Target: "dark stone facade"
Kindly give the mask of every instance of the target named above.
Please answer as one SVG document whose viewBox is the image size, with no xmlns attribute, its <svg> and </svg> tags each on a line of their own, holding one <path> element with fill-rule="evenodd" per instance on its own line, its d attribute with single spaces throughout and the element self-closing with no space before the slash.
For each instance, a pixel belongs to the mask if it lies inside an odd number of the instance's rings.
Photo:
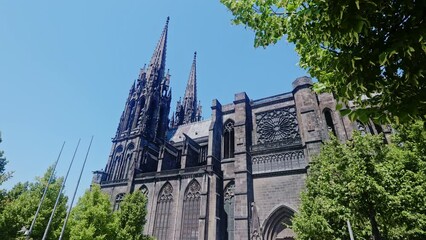
<svg viewBox="0 0 426 240">
<path fill-rule="evenodd" d="M 134 191 L 141 191 L 148 196 L 148 212 L 145 233 L 153 235 L 159 240 L 182 239 L 293 239 L 294 232 L 283 223 L 290 225 L 292 216 L 297 210 L 300 203 L 299 195 L 304 187 L 308 165 L 313 156 L 319 152 L 321 144 L 333 133 L 342 141 L 350 139 L 354 128 L 377 133 L 383 129 L 372 124 L 366 126 L 352 122 L 335 111 L 336 102 L 331 94 L 316 94 L 311 90 L 312 82 L 308 77 L 297 78 L 293 83 L 293 91 L 252 101 L 244 92 L 235 94 L 234 102 L 222 105 L 217 99 L 213 100 L 211 118 L 200 122 L 201 107 L 196 99 L 196 86 L 195 55 L 184 98 L 179 104 L 170 124 L 168 118 L 170 109 L 171 93 L 169 89 L 170 76 L 164 72 L 167 40 L 167 23 L 149 65 L 143 68 L 136 83 L 132 85 L 116 134 L 105 170 L 95 172 L 94 182 L 100 184 L 101 188 L 110 195 L 112 204 L 116 210 L 124 194 Z"/>
</svg>

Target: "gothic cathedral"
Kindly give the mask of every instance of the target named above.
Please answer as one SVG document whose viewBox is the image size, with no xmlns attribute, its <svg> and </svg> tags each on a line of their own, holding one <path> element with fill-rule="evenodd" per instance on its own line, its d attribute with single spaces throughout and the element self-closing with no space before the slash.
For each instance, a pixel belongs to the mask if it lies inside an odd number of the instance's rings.
<svg viewBox="0 0 426 240">
<path fill-rule="evenodd" d="M 293 91 L 255 100 L 250 99 L 244 92 L 235 94 L 233 103 L 222 104 L 215 98 L 212 103 L 212 113 L 209 119 L 201 121 L 201 106 L 197 99 L 196 53 L 194 56 L 184 97 L 177 102 L 176 110 L 169 120 L 171 98 L 170 76 L 166 68 L 168 19 L 149 64 L 141 69 L 137 80 L 132 85 L 115 136 L 112 141 L 112 147 L 105 170 L 95 171 L 94 182 L 110 195 L 114 209 L 118 209 L 125 193 L 141 190 L 148 198 L 148 214 L 144 232 L 160 240 L 187 240 L 198 239 L 221 240 L 254 239 L 273 240 L 294 239 L 294 233 L 291 228 L 291 219 L 300 204 L 299 194 L 304 188 L 308 164 L 314 155 L 319 151 L 321 143 L 333 134 L 342 141 L 351 138 L 353 128 L 374 134 L 383 131 L 382 127 L 372 124 L 364 125 L 352 122 L 335 111 L 336 102 L 331 94 L 316 94 L 311 90 L 312 82 L 309 77 L 300 77 L 293 82 Z"/>
</svg>

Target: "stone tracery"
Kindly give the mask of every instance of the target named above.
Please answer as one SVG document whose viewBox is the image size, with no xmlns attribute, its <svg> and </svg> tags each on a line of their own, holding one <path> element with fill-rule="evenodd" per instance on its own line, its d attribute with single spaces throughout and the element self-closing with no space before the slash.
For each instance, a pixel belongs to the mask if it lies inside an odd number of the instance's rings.
<svg viewBox="0 0 426 240">
<path fill-rule="evenodd" d="M 295 107 L 288 107 L 286 108 L 278 109 L 266 112 L 260 113 L 256 115 L 257 132 L 258 138 L 258 143 L 263 144 L 273 142 L 282 141 L 288 144 L 295 144 L 301 142 L 297 120 Z"/>
</svg>

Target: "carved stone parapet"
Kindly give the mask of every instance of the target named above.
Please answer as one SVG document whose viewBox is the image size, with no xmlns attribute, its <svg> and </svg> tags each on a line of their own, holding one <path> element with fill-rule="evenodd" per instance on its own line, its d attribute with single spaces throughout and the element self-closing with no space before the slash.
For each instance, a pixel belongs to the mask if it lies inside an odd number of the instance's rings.
<svg viewBox="0 0 426 240">
<path fill-rule="evenodd" d="M 305 168 L 307 164 L 305 158 L 304 149 L 300 149 L 298 150 L 294 150 L 281 152 L 277 153 L 254 156 L 252 159 L 252 168 L 253 174 L 260 173 L 282 171 L 287 170 L 300 169 Z"/>
</svg>

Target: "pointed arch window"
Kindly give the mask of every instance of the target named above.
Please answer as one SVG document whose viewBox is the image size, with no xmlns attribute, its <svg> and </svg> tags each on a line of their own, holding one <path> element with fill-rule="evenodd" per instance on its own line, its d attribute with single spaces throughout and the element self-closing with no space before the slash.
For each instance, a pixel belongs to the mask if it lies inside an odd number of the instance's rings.
<svg viewBox="0 0 426 240">
<path fill-rule="evenodd" d="M 224 128 L 224 132 L 223 136 L 224 140 L 224 158 L 233 158 L 234 156 L 235 147 L 234 132 L 234 122 L 231 120 L 229 120 L 225 123 Z"/>
<path fill-rule="evenodd" d="M 172 238 L 171 229 L 171 222 L 170 224 L 171 219 L 170 215 L 171 215 L 173 199 L 173 188 L 168 181 L 161 189 L 158 197 L 155 217 L 154 224 L 154 236 L 159 240 L 167 240 Z"/>
<path fill-rule="evenodd" d="M 198 240 L 198 223 L 200 212 L 200 196 L 201 186 L 196 180 L 192 180 L 188 186 L 185 192 L 183 203 L 182 225 L 181 228 L 181 238 L 179 239 L 186 240 Z"/>
<path fill-rule="evenodd" d="M 107 176 L 107 181 L 115 180 L 119 171 L 118 169 L 121 162 L 121 158 L 123 150 L 123 146 L 121 145 L 120 145 L 116 147 L 114 154 L 106 168 Z"/>
<path fill-rule="evenodd" d="M 331 110 L 329 109 L 325 109 L 323 113 L 324 113 L 324 115 L 325 119 L 328 132 L 332 132 L 335 137 L 336 135 L 335 128 L 332 116 Z"/>
<path fill-rule="evenodd" d="M 142 96 L 140 100 L 140 109 L 144 109 L 145 105 L 145 96 Z"/>
<path fill-rule="evenodd" d="M 116 211 L 120 209 L 120 205 L 124 198 L 125 194 L 124 193 L 121 193 L 117 194 L 117 195 L 115 199 L 113 210 Z"/>
<path fill-rule="evenodd" d="M 233 240 L 234 238 L 234 218 L 235 198 L 235 184 L 232 180 L 226 187 L 224 191 L 224 211 L 226 216 L 225 217 L 225 226 L 226 232 L 224 237 L 228 240 Z"/>
<path fill-rule="evenodd" d="M 135 101 L 136 100 L 132 99 L 129 105 L 129 111 L 128 120 L 126 126 L 126 130 L 128 129 L 130 130 L 132 126 L 135 116 Z"/>
</svg>

